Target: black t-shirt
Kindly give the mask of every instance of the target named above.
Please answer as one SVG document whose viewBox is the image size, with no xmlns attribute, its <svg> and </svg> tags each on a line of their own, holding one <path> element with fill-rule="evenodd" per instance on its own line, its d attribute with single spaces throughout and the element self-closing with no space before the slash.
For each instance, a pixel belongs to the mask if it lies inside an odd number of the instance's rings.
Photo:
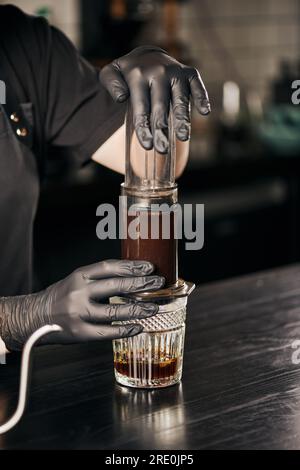
<svg viewBox="0 0 300 470">
<path fill-rule="evenodd" d="M 4 106 L 0 115 L 0 295 L 15 295 L 31 292 L 32 229 L 39 191 L 39 182 L 50 152 L 66 153 L 77 164 L 81 164 L 89 160 L 94 152 L 121 126 L 124 120 L 124 107 L 114 103 L 99 81 L 99 71 L 86 62 L 63 33 L 51 26 L 42 18 L 31 16 L 12 6 L 0 6 L 0 77 L 2 72 L 5 77 L 8 93 L 13 92 L 32 125 L 32 148 L 28 149 L 16 139 L 3 112 Z"/>
</svg>

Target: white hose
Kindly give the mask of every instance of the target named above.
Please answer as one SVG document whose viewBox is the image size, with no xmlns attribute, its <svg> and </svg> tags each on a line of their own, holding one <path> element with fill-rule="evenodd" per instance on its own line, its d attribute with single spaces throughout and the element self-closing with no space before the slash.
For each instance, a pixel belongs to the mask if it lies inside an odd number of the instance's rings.
<svg viewBox="0 0 300 470">
<path fill-rule="evenodd" d="M 30 356 L 32 348 L 37 341 L 42 337 L 52 332 L 62 331 L 61 327 L 55 324 L 51 325 L 46 325 L 42 327 L 37 330 L 30 336 L 25 345 L 23 350 L 21 364 L 20 382 L 19 391 L 19 395 L 18 404 L 15 412 L 11 418 L 4 424 L 0 426 L 0 435 L 6 433 L 16 425 L 19 421 L 23 415 L 26 404 L 27 395 L 28 389 L 29 369 L 30 361 Z"/>
</svg>

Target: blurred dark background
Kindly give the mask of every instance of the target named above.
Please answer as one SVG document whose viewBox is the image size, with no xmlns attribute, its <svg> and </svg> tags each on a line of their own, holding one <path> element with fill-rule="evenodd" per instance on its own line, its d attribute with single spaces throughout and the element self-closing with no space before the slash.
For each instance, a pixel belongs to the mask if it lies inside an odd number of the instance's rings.
<svg viewBox="0 0 300 470">
<path fill-rule="evenodd" d="M 186 252 L 180 247 L 180 272 L 183 277 L 199 283 L 278 266 L 300 260 L 300 105 L 293 105 L 291 100 L 293 80 L 300 79 L 300 2 L 296 0 L 253 0 L 249 2 L 237 0 L 69 0 L 56 1 L 21 0 L 14 2 L 26 11 L 43 15 L 66 33 L 79 48 L 87 59 L 99 67 L 141 44 L 156 44 L 166 49 L 179 60 L 199 68 L 210 95 L 213 111 L 209 118 L 198 117 L 194 112 L 190 160 L 184 175 L 179 179 L 180 201 L 205 204 L 205 244 L 203 250 Z M 52 167 L 43 191 L 36 226 L 36 267 L 42 285 L 46 285 L 69 273 L 75 267 L 106 258 L 119 257 L 119 241 L 99 241 L 96 237 L 96 208 L 101 202 L 117 201 L 122 177 L 93 163 L 75 174 L 62 159 Z"/>
</svg>

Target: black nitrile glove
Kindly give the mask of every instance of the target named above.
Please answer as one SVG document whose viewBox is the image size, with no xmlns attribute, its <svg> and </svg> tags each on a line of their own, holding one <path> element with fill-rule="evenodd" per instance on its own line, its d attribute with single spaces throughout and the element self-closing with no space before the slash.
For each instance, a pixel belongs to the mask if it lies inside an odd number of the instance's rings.
<svg viewBox="0 0 300 470">
<path fill-rule="evenodd" d="M 78 269 L 66 278 L 38 293 L 23 296 L 0 298 L 0 335 L 9 350 L 20 350 L 30 335 L 36 330 L 46 324 L 56 324 L 62 327 L 63 331 L 49 335 L 42 344 L 59 343 L 69 343 L 118 338 L 136 335 L 142 331 L 142 327 L 136 324 L 116 325 L 112 326 L 111 321 L 147 318 L 157 313 L 158 305 L 146 303 L 110 304 L 106 301 L 110 297 L 146 290 L 155 290 L 161 288 L 164 283 L 164 278 L 157 276 L 149 276 L 154 269 L 152 264 L 146 261 L 108 260 Z"/>
<path fill-rule="evenodd" d="M 124 102 L 130 96 L 133 109 L 135 130 L 140 143 L 147 150 L 153 149 L 153 145 L 158 152 L 165 154 L 168 150 L 168 143 L 167 134 L 169 106 L 172 100 L 175 132 L 178 139 L 184 141 L 189 140 L 191 123 L 190 114 L 190 95 L 198 111 L 203 115 L 209 114 L 210 110 L 208 95 L 200 75 L 197 69 L 182 64 L 170 56 L 162 49 L 152 46 L 143 46 L 135 49 L 128 54 L 116 60 L 104 67 L 100 74 L 101 81 L 116 102 Z"/>
</svg>

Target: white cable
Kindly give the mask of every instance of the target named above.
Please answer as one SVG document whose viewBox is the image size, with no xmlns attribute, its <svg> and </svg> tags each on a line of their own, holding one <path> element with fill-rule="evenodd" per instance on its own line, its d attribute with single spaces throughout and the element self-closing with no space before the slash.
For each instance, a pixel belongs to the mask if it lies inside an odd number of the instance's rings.
<svg viewBox="0 0 300 470">
<path fill-rule="evenodd" d="M 16 425 L 19 421 L 23 415 L 26 403 L 29 373 L 30 357 L 31 352 L 32 348 L 37 341 L 42 337 L 52 332 L 62 331 L 61 327 L 55 324 L 51 325 L 46 325 L 42 327 L 37 330 L 30 336 L 25 345 L 23 350 L 21 364 L 20 382 L 19 391 L 19 395 L 18 404 L 15 412 L 11 418 L 4 424 L 0 426 L 0 435 L 6 433 Z"/>
</svg>

